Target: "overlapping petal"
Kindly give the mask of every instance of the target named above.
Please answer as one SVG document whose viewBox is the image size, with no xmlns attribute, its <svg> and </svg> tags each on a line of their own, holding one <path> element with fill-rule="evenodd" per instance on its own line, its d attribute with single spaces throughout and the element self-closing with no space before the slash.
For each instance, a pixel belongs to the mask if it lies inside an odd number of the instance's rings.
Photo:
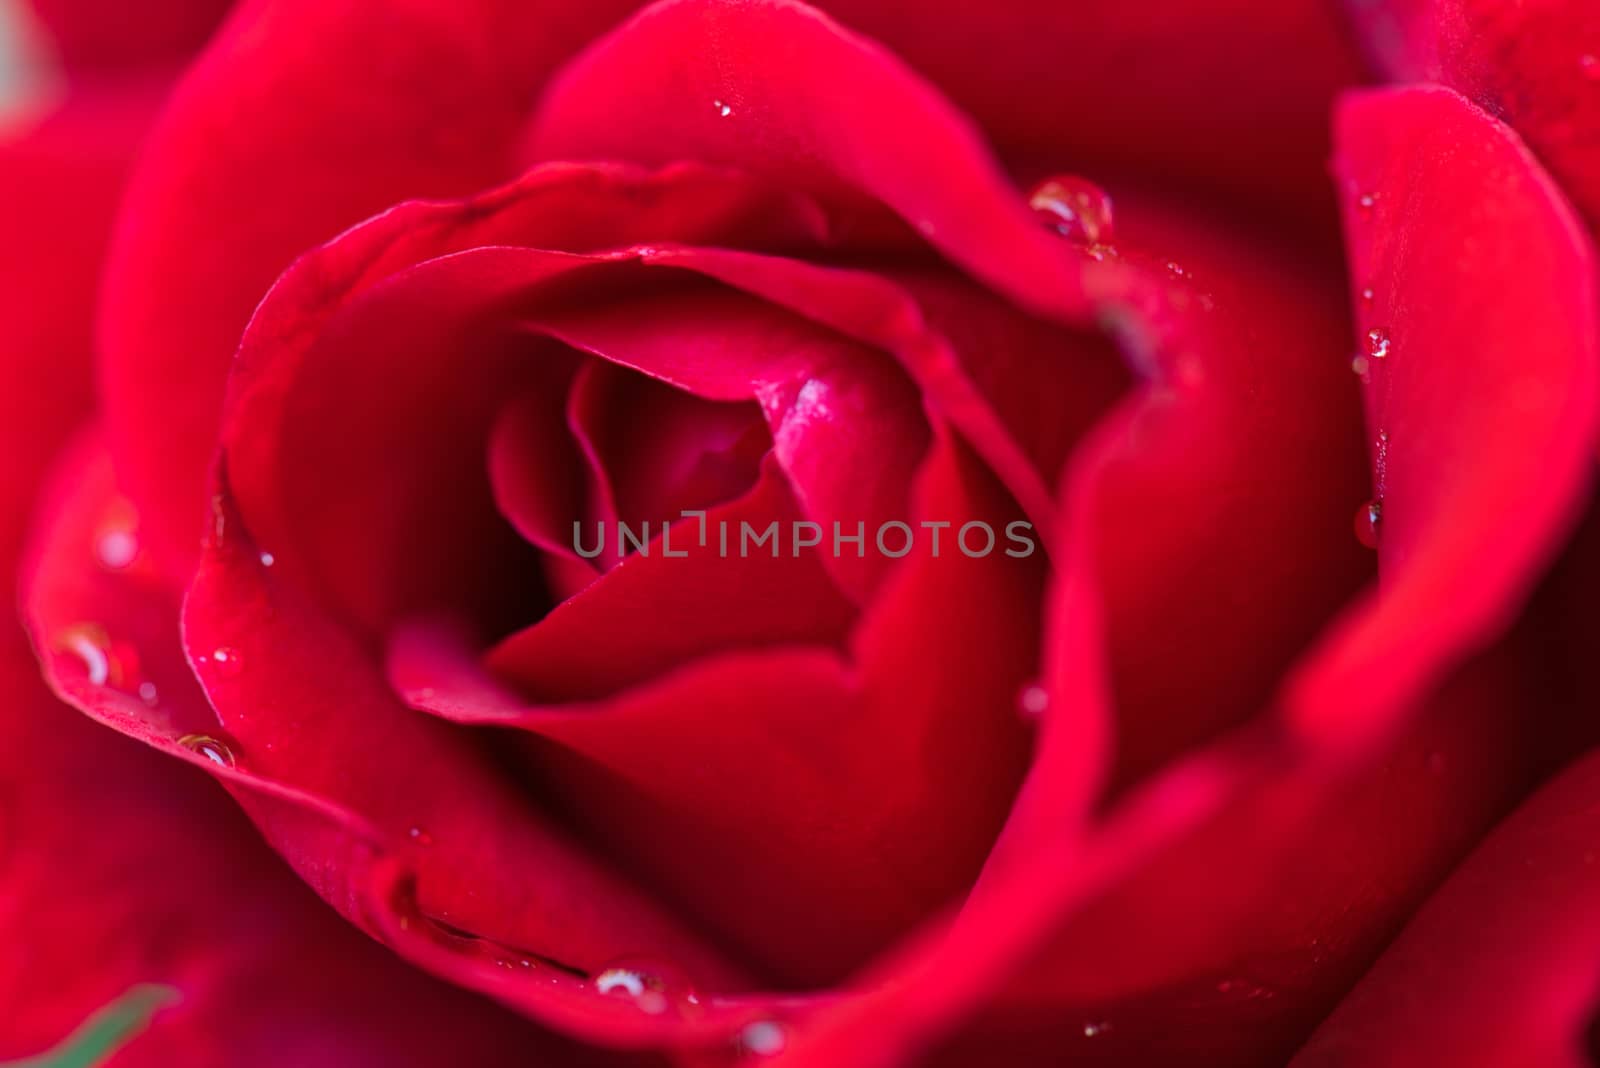
<svg viewBox="0 0 1600 1068">
<path fill-rule="evenodd" d="M 1405 0 L 1399 3 L 1370 0 L 1345 0 L 1345 6 L 1362 45 L 1381 73 L 1396 82 L 1438 83 L 1461 93 L 1518 132 L 1593 225 L 1600 224 L 1600 87 L 1600 13 L 1583 0 L 1558 0 L 1508 5 L 1486 0 Z"/>
<path fill-rule="evenodd" d="M 1591 753 L 1553 780 L 1496 829 L 1427 904 L 1292 1062 L 1295 1068 L 1328 1068 L 1446 1063 L 1471 1068 L 1515 1064 L 1538 1068 L 1585 1068 L 1594 1063 L 1600 1003 L 1600 918 L 1592 905 L 1600 888 L 1600 825 L 1600 759 Z"/>
<path fill-rule="evenodd" d="M 1086 1062 L 1183 1057 L 1196 1063 L 1272 1063 L 1357 972 L 1409 906 L 1533 776 L 1570 726 L 1529 712 L 1526 695 L 1545 692 L 1537 639 L 1518 634 L 1495 646 L 1588 499 L 1594 416 L 1593 272 L 1585 239 L 1559 195 L 1508 131 L 1445 90 L 1366 97 L 1352 105 L 1345 128 L 1357 293 L 1369 277 L 1392 313 L 1391 389 L 1373 399 L 1387 417 L 1418 420 L 1388 455 L 1384 498 L 1409 517 L 1380 533 L 1385 545 L 1408 548 L 1412 572 L 1383 553 L 1385 587 L 1374 601 L 1358 601 L 1278 683 L 1288 738 L 1270 725 L 1183 760 L 1084 832 L 1069 821 L 1084 798 L 1068 776 L 1096 770 L 1082 754 L 1122 721 L 1094 718 L 1094 702 L 1109 697 L 1096 666 L 1096 606 L 1114 572 L 1094 569 L 1094 496 L 1126 483 L 1101 483 L 1163 401 L 1153 390 L 1082 450 L 1069 498 L 1051 700 L 1038 764 L 987 877 L 946 938 L 911 947 L 877 974 L 914 980 L 835 1008 L 788 1054 L 792 1063 L 888 1063 L 966 1020 L 932 1062 L 1002 1049 L 1019 1058 L 1069 1047 Z M 1223 373 L 1242 351 L 1201 343 L 1230 333 L 1187 332 L 1146 311 L 1151 353 L 1176 370 L 1185 351 L 1199 362 L 1186 393 L 1180 374 L 1167 418 L 1194 433 L 1205 373 Z M 1399 477 L 1397 465 L 1424 465 L 1435 439 L 1474 461 Z M 1474 412 L 1503 409 L 1508 377 L 1531 422 L 1474 423 Z M 1455 271 L 1461 218 L 1473 219 L 1475 271 Z M 1282 412 L 1299 379 L 1280 378 L 1262 411 Z M 1236 307 L 1219 287 L 1214 324 Z M 1370 222 L 1362 217 L 1361 192 L 1378 192 Z M 1349 374 L 1347 353 L 1320 373 Z M 1102 631 L 1116 656 L 1116 627 Z M 1427 378 L 1433 360 L 1447 378 Z"/>
</svg>

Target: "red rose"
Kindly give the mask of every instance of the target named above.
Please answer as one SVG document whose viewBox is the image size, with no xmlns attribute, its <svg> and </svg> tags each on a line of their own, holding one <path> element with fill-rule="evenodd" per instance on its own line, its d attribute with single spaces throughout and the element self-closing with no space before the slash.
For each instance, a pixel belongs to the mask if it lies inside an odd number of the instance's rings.
<svg viewBox="0 0 1600 1068">
<path fill-rule="evenodd" d="M 1462 3 L 1243 6 L 923 8 L 878 3 L 676 0 L 650 5 L 276 3 L 238 9 L 175 89 L 122 202 L 94 319 L 99 405 L 38 496 L 20 566 L 24 622 L 55 694 L 166 761 L 46 700 L 6 661 L 18 746 L 1 831 L 15 835 L 17 967 L 0 978 L 0 1055 L 37 1053 L 106 1004 L 150 1028 L 116 1056 L 155 1063 L 623 1063 L 1277 1065 L 1580 1065 L 1600 997 L 1600 772 L 1590 757 L 1596 689 L 1582 650 L 1600 573 L 1591 509 L 1600 384 L 1593 224 L 1600 204 L 1600 22 L 1572 0 L 1508 12 Z M 73 126 L 12 200 L 37 200 L 6 294 L 24 342 L 0 367 L 41 381 L 16 403 L 17 515 L 80 407 L 80 376 L 38 368 L 78 354 L 119 165 L 93 171 L 86 195 L 64 185 L 84 153 L 127 158 L 129 134 Z M 129 41 L 68 5 L 58 24 L 68 86 L 150 75 L 203 25 L 186 10 Z M 1395 87 L 1364 89 L 1350 31 Z M 113 947 L 104 975 L 42 984 Z M 257 833 L 193 769 L 219 781 Z"/>
</svg>

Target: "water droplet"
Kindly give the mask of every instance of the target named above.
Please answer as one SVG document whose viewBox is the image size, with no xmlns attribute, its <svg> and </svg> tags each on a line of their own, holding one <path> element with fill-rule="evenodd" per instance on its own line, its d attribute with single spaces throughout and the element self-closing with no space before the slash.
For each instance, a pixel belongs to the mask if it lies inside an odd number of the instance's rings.
<svg viewBox="0 0 1600 1068">
<path fill-rule="evenodd" d="M 408 833 L 408 838 L 417 845 L 424 848 L 432 847 L 434 840 L 431 834 L 421 827 L 414 826 L 409 828 Z"/>
<path fill-rule="evenodd" d="M 1351 368 L 1354 373 L 1366 382 L 1369 370 L 1369 362 L 1366 356 L 1358 354 L 1351 360 Z"/>
<path fill-rule="evenodd" d="M 1112 1026 L 1109 1021 L 1093 1021 L 1084 1023 L 1082 1031 L 1084 1036 L 1088 1038 L 1093 1038 L 1105 1034 L 1110 1031 Z"/>
<path fill-rule="evenodd" d="M 191 733 L 178 738 L 178 744 L 222 767 L 233 768 L 237 762 L 232 749 L 227 743 L 212 735 L 200 733 Z"/>
<path fill-rule="evenodd" d="M 1383 359 L 1388 356 L 1391 348 L 1391 341 L 1386 329 L 1380 327 L 1371 329 L 1367 335 L 1367 355 L 1374 359 Z"/>
<path fill-rule="evenodd" d="M 58 637 L 56 643 L 59 648 L 77 656 L 85 666 L 89 682 L 96 686 L 104 686 L 109 682 L 111 671 L 109 640 L 103 628 L 93 624 L 77 624 L 62 632 Z"/>
<path fill-rule="evenodd" d="M 1165 266 L 1168 272 L 1180 279 L 1187 279 L 1191 277 L 1190 273 L 1178 263 L 1173 261 L 1168 261 Z"/>
<path fill-rule="evenodd" d="M 137 692 L 142 701 L 148 706 L 155 707 L 159 702 L 159 693 L 154 683 L 146 681 L 139 684 Z"/>
<path fill-rule="evenodd" d="M 138 540 L 131 530 L 113 528 L 102 531 L 96 542 L 96 555 L 101 565 L 110 570 L 122 570 L 131 565 L 138 555 Z"/>
<path fill-rule="evenodd" d="M 1387 431 L 1380 428 L 1377 432 L 1374 451 L 1374 483 L 1377 495 L 1380 499 L 1386 491 L 1389 442 L 1389 436 Z"/>
<path fill-rule="evenodd" d="M 684 976 L 669 966 L 653 961 L 626 959 L 608 965 L 593 977 L 594 990 L 603 995 L 630 999 L 643 1011 L 653 1015 L 665 1012 L 676 1003 L 697 1001 L 692 987 Z"/>
<path fill-rule="evenodd" d="M 89 682 L 96 686 L 110 686 L 122 689 L 137 687 L 139 679 L 139 658 L 136 650 L 126 642 L 114 642 L 101 625 L 93 623 L 79 623 L 66 628 L 58 634 L 52 645 L 59 651 L 70 653 L 79 659 L 84 666 Z"/>
<path fill-rule="evenodd" d="M 787 1044 L 787 1037 L 783 1027 L 779 1023 L 769 1020 L 758 1020 L 745 1025 L 740 1031 L 739 1043 L 744 1051 L 757 1056 L 774 1056 L 782 1052 Z"/>
<path fill-rule="evenodd" d="M 114 498 L 107 506 L 94 539 L 94 553 L 100 564 L 108 570 L 119 571 L 127 568 L 134 563 L 139 553 L 138 530 L 138 515 L 131 502 L 121 498 Z"/>
<path fill-rule="evenodd" d="M 713 101 L 713 107 L 721 117 L 729 117 L 732 113 L 732 107 L 719 99 Z"/>
<path fill-rule="evenodd" d="M 1357 205 L 1363 218 L 1370 217 L 1375 207 L 1378 197 L 1377 192 L 1364 192 L 1359 195 L 1357 199 Z"/>
<path fill-rule="evenodd" d="M 1058 233 L 1080 244 L 1091 246 L 1109 245 L 1113 238 L 1113 209 L 1110 197 L 1097 185 L 1078 176 L 1064 175 L 1050 178 L 1038 184 L 1029 195 L 1029 206 Z"/>
<path fill-rule="evenodd" d="M 1360 293 L 1360 298 L 1364 303 L 1369 305 L 1373 302 L 1375 294 L 1373 288 L 1369 286 L 1362 289 Z"/>
<path fill-rule="evenodd" d="M 202 655 L 198 659 L 201 664 L 210 663 L 213 675 L 230 676 L 236 673 L 240 666 L 240 655 L 236 649 L 226 646 L 222 646 L 213 650 L 209 656 Z"/>
<path fill-rule="evenodd" d="M 1360 506 L 1356 512 L 1354 526 L 1356 537 L 1366 548 L 1377 549 L 1382 518 L 1382 500 L 1373 499 Z"/>
<path fill-rule="evenodd" d="M 1049 706 L 1049 694 L 1044 688 L 1036 684 L 1029 684 L 1022 689 L 1019 695 L 1018 702 L 1020 711 L 1030 719 L 1036 719 L 1042 716 L 1047 710 Z"/>
<path fill-rule="evenodd" d="M 1592 81 L 1600 81 L 1600 56 L 1590 53 L 1585 53 L 1579 57 L 1578 61 L 1580 72 L 1585 79 Z"/>
<path fill-rule="evenodd" d="M 271 552 L 263 551 L 259 554 L 259 561 L 264 568 L 270 568 L 274 566 L 276 562 L 275 556 Z"/>
</svg>

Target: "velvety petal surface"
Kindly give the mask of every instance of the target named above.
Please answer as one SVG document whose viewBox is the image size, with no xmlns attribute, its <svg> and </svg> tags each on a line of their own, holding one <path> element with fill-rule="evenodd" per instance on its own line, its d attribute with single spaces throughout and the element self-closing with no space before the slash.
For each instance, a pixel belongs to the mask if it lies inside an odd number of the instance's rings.
<svg viewBox="0 0 1600 1068">
<path fill-rule="evenodd" d="M 200 48 L 231 6 L 231 0 L 162 0 L 134 7 L 111 0 L 24 0 L 48 35 L 50 48 L 71 78 L 97 78 L 140 69 L 173 69 Z"/>
<path fill-rule="evenodd" d="M 1600 12 L 1584 0 L 1542 0 L 1536 3 L 1504 4 L 1486 0 L 1406 0 L 1398 3 L 1369 0 L 1343 0 L 1351 22 L 1379 71 L 1395 82 L 1437 82 L 1463 94 L 1515 130 L 1551 172 L 1592 225 L 1600 223 L 1600 43 Z"/>
<path fill-rule="evenodd" d="M 1378 536 L 1381 583 L 1377 599 L 1349 617 L 1323 654 L 1307 662 L 1290 692 L 1298 727 L 1323 739 L 1348 741 L 1384 727 L 1411 697 L 1466 651 L 1480 648 L 1504 631 L 1581 514 L 1593 484 L 1592 458 L 1600 432 L 1600 311 L 1596 305 L 1596 261 L 1592 243 L 1560 191 L 1511 130 L 1450 89 L 1425 88 L 1364 93 L 1347 98 L 1338 114 L 1336 171 L 1342 183 L 1358 324 L 1357 357 L 1364 372 L 1374 500 L 1382 503 Z M 1345 695 L 1364 695 L 1354 710 Z"/>
<path fill-rule="evenodd" d="M 856 634 L 848 657 L 816 648 L 703 658 L 653 683 L 584 705 L 530 706 L 473 672 L 468 653 L 421 634 L 395 652 L 390 673 L 412 700 L 458 722 L 520 727 L 554 743 L 530 748 L 542 779 L 553 782 L 594 841 L 609 842 L 660 886 L 763 953 L 786 983 L 829 983 L 950 898 L 971 879 L 1011 798 L 1027 735 L 1010 702 L 1032 665 L 1026 621 L 1037 616 L 1039 559 L 967 559 L 949 532 L 940 558 L 921 552 L 893 574 Z M 915 520 L 928 515 L 980 515 L 1002 529 L 1007 515 L 995 488 L 946 440 L 920 477 Z M 946 615 L 950 604 L 963 606 L 959 623 Z"/>
<path fill-rule="evenodd" d="M 1536 1068 L 1589 1068 L 1599 1050 L 1600 970 L 1600 916 L 1593 907 L 1600 885 L 1600 760 L 1591 753 L 1543 788 L 1497 828 L 1440 889 L 1292 1062 L 1295 1068 L 1445 1064 L 1470 1068 L 1515 1064 Z"/>
<path fill-rule="evenodd" d="M 202 776 L 91 721 L 47 692 L 21 630 L 8 618 L 0 634 L 0 930 L 0 1058 L 9 1062 L 53 1049 L 107 1007 L 142 989 L 153 1017 L 121 1038 L 112 1064 L 137 1067 L 191 1063 L 439 1066 L 463 1055 L 477 1063 L 614 1064 L 542 1033 L 520 1018 L 421 975 L 339 919 L 289 871 L 224 795 Z M 0 303 L 0 600 L 13 605 L 18 552 L 47 461 L 87 409 L 91 383 L 88 328 L 102 250 L 126 169 L 158 96 L 142 88 L 107 96 L 76 94 L 32 128 L 0 138 Z M 139 584 L 151 576 L 138 550 L 137 513 L 115 500 L 76 548 L 89 575 Z M 148 712 L 135 670 L 165 678 L 162 662 L 137 663 L 129 645 L 96 646 L 92 628 L 80 627 L 63 655 L 116 671 Z"/>
<path fill-rule="evenodd" d="M 1041 753 L 990 871 L 946 938 L 912 946 L 876 976 L 917 978 L 836 1008 L 787 1052 L 792 1063 L 889 1064 L 978 1005 L 986 1006 L 932 1058 L 958 1064 L 1001 1048 L 1022 1059 L 1068 1048 L 1086 1064 L 1153 1058 L 1236 1065 L 1279 1062 L 1423 892 L 1536 773 L 1561 725 L 1530 715 L 1525 695 L 1543 692 L 1539 658 L 1521 635 L 1479 654 L 1500 637 L 1587 499 L 1594 405 L 1593 282 L 1585 238 L 1547 179 L 1507 130 L 1452 93 L 1440 90 L 1361 97 L 1346 114 L 1346 167 L 1356 167 L 1352 201 L 1353 263 L 1391 308 L 1390 391 L 1372 398 L 1389 416 L 1421 419 L 1409 439 L 1438 440 L 1470 459 L 1407 486 L 1408 534 L 1381 530 L 1383 585 L 1374 600 L 1356 602 L 1278 683 L 1288 738 L 1268 722 L 1160 773 L 1084 831 L 1071 817 L 1084 795 L 1062 784 L 1097 767 L 1085 752 L 1121 725 L 1093 706 L 1108 699 L 1096 669 L 1096 599 L 1116 571 L 1093 568 L 1094 498 L 1119 484 L 1103 482 L 1158 412 L 1190 433 L 1203 426 L 1200 385 L 1251 350 L 1216 343 L 1237 327 L 1232 296 L 1218 284 L 1213 320 L 1136 304 L 1126 323 L 1173 379 L 1167 398 L 1152 388 L 1083 449 L 1069 487 L 1060 607 Z M 1426 536 L 1410 558 L 1453 568 L 1426 602 L 1400 600 L 1422 572 L 1389 562 L 1397 544 Z M 1538 413 L 1537 426 L 1473 419 L 1509 393 Z M 1279 414 L 1314 365 L 1285 367 L 1262 411 Z M 1405 438 L 1391 431 L 1385 503 L 1401 491 L 1397 463 L 1427 463 L 1424 449 L 1401 461 Z M 1475 271 L 1459 272 L 1461 219 L 1473 220 Z M 1370 223 L 1362 219 L 1361 189 L 1378 191 Z M 1349 527 L 1327 499 L 1328 534 Z M 1426 379 L 1430 358 L 1451 361 L 1439 379 Z M 1319 373 L 1349 375 L 1344 353 Z M 1098 622 L 1116 619 L 1117 600 L 1107 597 Z M 1414 257 L 1391 275 L 1384 256 Z M 1183 272 L 1208 280 L 1198 259 Z"/>
<path fill-rule="evenodd" d="M 880 45 L 852 33 L 818 10 L 799 3 L 669 0 L 652 6 L 590 47 L 564 69 L 541 102 L 527 146 L 527 159 L 621 159 L 656 165 L 686 158 L 731 165 L 821 192 L 863 191 L 892 208 L 945 253 L 985 281 L 1004 284 L 1036 307 L 1082 306 L 1081 283 L 990 159 L 979 131 L 928 83 Z"/>
<path fill-rule="evenodd" d="M 511 149 L 529 104 L 553 65 L 629 10 L 630 0 L 572 6 L 484 0 L 463 5 L 414 0 L 377 7 L 359 2 L 245 3 L 186 77 L 154 139 L 132 189 L 109 275 L 101 329 L 102 393 L 119 469 L 132 497 L 150 517 L 152 552 L 180 577 L 195 557 L 205 516 L 205 481 L 229 359 L 252 311 L 277 275 L 301 253 L 366 217 L 412 196 L 464 196 L 512 177 Z"/>
<path fill-rule="evenodd" d="M 1101 5 L 1022 0 L 979 6 L 961 5 L 932 17 L 916 0 L 844 0 L 819 4 L 849 26 L 882 42 L 929 79 L 978 122 L 1003 156 L 1044 165 L 1160 173 L 1186 188 L 1211 186 L 1243 191 L 1258 210 L 1293 204 L 1300 211 L 1325 199 L 1326 109 L 1335 92 L 1362 79 L 1359 60 L 1333 9 L 1315 0 L 1290 0 L 1265 6 L 1242 0 L 1196 5 L 1183 0 L 1160 0 L 1131 9 Z M 975 62 L 973 56 L 1004 56 L 1004 63 Z"/>
<path fill-rule="evenodd" d="M 0 212 L 7 235 L 0 248 L 0 387 L 7 438 L 0 455 L 0 488 L 16 513 L 0 529 L 0 562 L 4 560 L 9 584 L 24 533 L 22 514 L 44 467 L 87 410 L 91 389 L 89 354 L 95 292 L 111 222 L 128 168 L 161 97 L 154 87 L 137 87 L 131 92 L 78 94 L 24 127 L 0 131 Z"/>
<path fill-rule="evenodd" d="M 706 924 L 734 932 L 786 981 L 833 978 L 969 880 L 1013 789 L 1025 732 L 1011 705 L 1031 660 L 1033 625 L 1042 553 L 1029 563 L 997 558 L 1004 580 L 966 561 L 946 542 L 950 573 L 897 570 L 883 579 L 898 590 L 878 607 L 906 623 L 873 622 L 863 633 L 866 708 L 852 715 L 863 694 L 831 702 L 850 731 L 828 730 L 861 761 L 881 760 L 885 736 L 898 735 L 922 759 L 948 764 L 936 794 L 911 756 L 893 763 L 894 787 L 867 763 L 841 780 L 784 793 L 766 788 L 768 746 L 752 745 L 750 796 L 738 807 L 694 773 L 704 754 L 728 749 L 725 704 L 737 690 L 676 697 L 660 707 L 689 764 L 679 768 L 608 713 L 572 717 L 581 742 L 557 739 L 603 767 L 603 774 L 574 774 L 565 798 L 570 820 L 597 827 L 667 896 L 695 904 Z M 258 314 L 241 356 L 227 463 L 248 529 L 260 545 L 273 545 L 276 573 L 290 575 L 298 546 L 330 528 L 321 523 L 289 538 L 290 498 L 284 452 L 267 444 L 302 377 L 324 374 L 327 359 L 393 352 L 388 346 L 352 346 L 358 315 L 368 324 L 413 324 L 382 335 L 400 340 L 417 328 L 404 309 L 425 306 L 436 320 L 467 307 L 494 308 L 564 274 L 604 268 L 632 287 L 643 278 L 635 262 L 675 268 L 645 272 L 665 290 L 657 297 L 614 294 L 626 316 L 571 299 L 547 309 L 533 302 L 519 320 L 577 347 L 714 399 L 759 398 L 774 428 L 776 462 L 799 493 L 817 492 L 807 506 L 879 514 L 871 497 L 903 492 L 923 443 L 923 414 L 894 360 L 828 331 L 833 321 L 872 325 L 898 339 L 937 340 L 914 318 L 915 306 L 886 283 L 747 253 L 748 275 L 825 320 L 820 325 L 700 279 L 695 251 L 648 248 L 586 256 L 504 247 L 519 229 L 484 212 L 417 208 L 380 219 L 305 261 L 285 278 Z M 560 685 L 564 675 L 592 689 L 594 671 L 578 670 L 640 615 L 620 610 L 613 592 L 647 580 L 672 599 L 718 587 L 690 581 L 679 560 L 643 556 L 623 563 L 496 655 L 501 667 L 537 695 L 591 696 Z M 771 924 L 765 910 L 812 908 L 818 892 L 843 894 L 862 915 L 859 930 Z M 978 475 L 946 474 L 950 516 L 998 514 L 997 530 L 1011 520 Z M 745 893 L 691 850 L 651 856 L 656 844 L 693 838 L 699 820 L 710 856 L 739 859 L 761 894 Z M 716 612 L 693 611 L 665 640 L 731 624 L 745 642 L 759 621 L 733 601 Z M 846 847 L 860 857 L 876 901 L 829 874 L 820 861 Z M 680 793 L 690 822 L 661 834 L 647 814 Z M 810 628 L 838 612 L 794 611 L 795 599 L 774 597 L 766 611 Z M 965 626 L 942 634 L 929 605 L 963 603 Z M 829 433 L 836 413 L 857 412 L 870 440 Z M 795 841 L 791 854 L 755 849 L 756 828 Z M 950 669 L 909 694 L 904 687 L 924 660 Z M 442 684 L 412 679 L 416 703 L 435 708 Z M 661 805 L 626 804 L 632 779 L 646 783 Z M 628 663 L 650 667 L 652 634 L 641 631 Z M 866 802 L 856 789 L 887 797 L 871 806 L 883 816 L 867 821 L 848 815 Z M 877 875 L 884 841 L 921 859 L 895 861 Z M 202 583 L 190 595 L 190 619 L 202 599 L 231 604 Z M 889 871 L 920 871 L 918 890 L 908 895 Z M 503 201 L 506 212 L 527 211 L 528 186 Z M 839 460 L 806 466 L 808 450 L 837 449 Z M 293 441 L 312 442 L 325 420 L 307 420 Z M 748 601 L 762 589 L 744 580 L 728 592 Z M 907 707 L 926 717 L 925 733 L 907 728 Z M 323 449 L 322 474 L 348 459 Z M 445 252 L 409 270 L 402 256 Z M 323 309 L 333 309 L 333 328 L 312 329 Z M 866 841 L 835 838 L 857 822 Z M 315 395 L 352 400 L 351 390 L 318 390 Z M 340 340 L 324 349 L 306 342 L 312 335 Z M 412 651 L 390 670 L 401 675 L 417 655 Z M 448 250 L 490 239 L 501 247 Z M 835 484 L 844 496 L 831 505 L 824 490 Z M 575 635 L 567 649 L 552 640 L 566 630 Z M 982 672 L 962 665 L 976 648 Z M 737 809 L 737 825 L 712 834 Z M 806 585 L 827 590 L 821 571 Z M 609 687 L 630 681 L 607 671 Z M 848 459 L 854 482 L 838 476 Z M 213 685 L 219 707 L 229 699 Z"/>
<path fill-rule="evenodd" d="M 439 1067 L 452 1063 L 569 1065 L 619 1063 L 551 1036 L 521 1018 L 425 976 L 343 921 L 286 868 L 247 820 L 205 776 L 94 723 L 46 692 L 21 635 L 9 624 L 0 649 L 0 720 L 7 742 L 0 766 L 0 925 L 6 947 L 0 978 L 0 1060 L 43 1053 L 136 984 L 157 984 L 168 1000 L 109 1063 L 128 1067 L 197 1064 Z"/>
</svg>

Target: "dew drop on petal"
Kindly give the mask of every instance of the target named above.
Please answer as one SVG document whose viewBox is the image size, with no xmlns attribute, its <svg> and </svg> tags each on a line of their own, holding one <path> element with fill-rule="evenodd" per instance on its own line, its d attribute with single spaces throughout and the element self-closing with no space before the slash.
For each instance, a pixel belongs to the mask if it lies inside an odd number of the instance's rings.
<svg viewBox="0 0 1600 1068">
<path fill-rule="evenodd" d="M 275 556 L 271 552 L 263 551 L 259 554 L 259 562 L 265 568 L 270 568 L 274 566 L 276 562 Z"/>
<path fill-rule="evenodd" d="M 114 528 L 101 531 L 96 543 L 96 555 L 101 565 L 110 570 L 122 570 L 132 564 L 138 553 L 138 540 L 130 530 Z"/>
<path fill-rule="evenodd" d="M 647 988 L 643 976 L 629 969 L 612 967 L 604 970 L 597 975 L 594 981 L 596 989 L 600 993 L 609 995 L 619 993 L 632 997 L 637 997 L 643 994 Z"/>
<path fill-rule="evenodd" d="M 201 733 L 191 733 L 178 738 L 178 744 L 201 756 L 219 766 L 231 768 L 237 764 L 233 749 L 225 742 L 213 735 Z"/>
<path fill-rule="evenodd" d="M 1383 359 L 1388 356 L 1391 348 L 1391 342 L 1388 332 L 1385 328 L 1378 327 L 1370 330 L 1367 335 L 1367 355 L 1374 359 Z"/>
<path fill-rule="evenodd" d="M 1364 192 L 1357 196 L 1357 206 L 1363 218 L 1370 217 L 1375 207 L 1378 198 L 1378 194 L 1374 192 Z"/>
<path fill-rule="evenodd" d="M 199 657 L 201 663 L 209 663 L 212 667 L 212 673 L 216 675 L 229 676 L 237 672 L 240 666 L 240 655 L 236 649 L 226 646 L 215 648 L 208 656 Z"/>
<path fill-rule="evenodd" d="M 119 571 L 130 567 L 139 555 L 138 526 L 138 513 L 127 499 L 115 498 L 108 504 L 94 538 L 94 553 L 101 566 L 112 571 Z"/>
<path fill-rule="evenodd" d="M 1029 719 L 1037 719 L 1044 715 L 1049 706 L 1049 694 L 1043 687 L 1036 684 L 1030 684 L 1023 687 L 1018 698 L 1018 705 L 1021 712 Z"/>
<path fill-rule="evenodd" d="M 1578 62 L 1580 73 L 1587 80 L 1600 82 L 1600 56 L 1592 53 L 1585 53 L 1580 56 Z"/>
<path fill-rule="evenodd" d="M 693 989 L 686 977 L 670 966 L 654 961 L 630 958 L 614 962 L 595 974 L 592 981 L 595 990 L 602 995 L 629 999 L 647 1014 L 658 1015 L 687 1001 L 692 1003 L 696 1000 Z"/>
<path fill-rule="evenodd" d="M 130 643 L 111 640 L 103 626 L 96 623 L 78 623 L 66 628 L 57 635 L 52 644 L 59 651 L 70 653 L 82 663 L 90 683 L 96 686 L 110 686 L 127 690 L 137 689 L 140 681 L 139 658 L 137 651 Z"/>
<path fill-rule="evenodd" d="M 719 99 L 713 101 L 713 107 L 720 117 L 729 117 L 732 113 L 732 107 Z"/>
<path fill-rule="evenodd" d="M 1370 305 L 1373 301 L 1375 296 L 1373 288 L 1369 286 L 1362 289 L 1360 293 L 1360 297 L 1364 304 Z"/>
<path fill-rule="evenodd" d="M 1366 356 L 1358 354 L 1351 360 L 1351 370 L 1365 382 L 1370 368 L 1369 362 Z"/>
<path fill-rule="evenodd" d="M 1092 1021 L 1084 1023 L 1082 1031 L 1083 1035 L 1088 1038 L 1093 1038 L 1105 1034 L 1111 1030 L 1111 1024 L 1107 1021 Z"/>
<path fill-rule="evenodd" d="M 1038 184 L 1029 195 L 1028 204 L 1042 220 L 1058 233 L 1077 243 L 1089 246 L 1108 246 L 1114 238 L 1112 201 L 1103 189 L 1086 179 L 1070 174 L 1050 178 Z"/>
<path fill-rule="evenodd" d="M 434 840 L 431 834 L 423 828 L 416 826 L 411 826 L 408 831 L 408 839 L 417 845 L 424 848 L 432 847 Z"/>
<path fill-rule="evenodd" d="M 1354 526 L 1356 537 L 1367 548 L 1374 549 L 1378 547 L 1379 535 L 1382 519 L 1382 500 L 1373 499 L 1360 506 L 1356 511 Z"/>
<path fill-rule="evenodd" d="M 96 686 L 104 686 L 109 683 L 111 675 L 111 661 L 110 642 L 103 628 L 96 624 L 74 624 L 60 633 L 54 644 L 60 649 L 76 656 L 84 665 L 89 682 Z"/>
<path fill-rule="evenodd" d="M 782 1052 L 787 1044 L 787 1037 L 783 1027 L 779 1023 L 769 1020 L 758 1020 L 744 1025 L 739 1034 L 739 1044 L 744 1051 L 757 1056 L 774 1056 Z"/>
<path fill-rule="evenodd" d="M 146 681 L 139 684 L 137 691 L 138 695 L 147 706 L 154 707 L 159 703 L 159 693 L 154 683 Z"/>
</svg>

